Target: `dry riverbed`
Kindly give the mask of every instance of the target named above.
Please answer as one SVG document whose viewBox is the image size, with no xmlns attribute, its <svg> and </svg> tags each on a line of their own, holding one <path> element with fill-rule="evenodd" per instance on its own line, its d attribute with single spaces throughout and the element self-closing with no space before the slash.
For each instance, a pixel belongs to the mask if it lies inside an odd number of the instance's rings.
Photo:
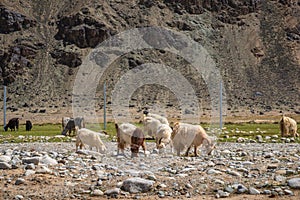
<svg viewBox="0 0 300 200">
<path fill-rule="evenodd" d="M 129 199 L 158 199 L 162 198 L 169 199 L 212 199 L 219 198 L 242 199 L 268 199 L 272 197 L 276 199 L 300 199 L 299 193 L 300 185 L 300 145 L 293 143 L 219 143 L 213 156 L 202 155 L 198 157 L 177 157 L 168 151 L 164 154 L 157 154 L 152 143 L 147 143 L 148 153 L 146 158 L 141 151 L 139 158 L 130 159 L 130 151 L 125 152 L 127 157 L 116 155 L 116 142 L 106 142 L 109 151 L 105 156 L 92 151 L 85 150 L 75 153 L 75 143 L 40 143 L 0 144 L 0 199 L 104 199 L 108 198 Z"/>
</svg>

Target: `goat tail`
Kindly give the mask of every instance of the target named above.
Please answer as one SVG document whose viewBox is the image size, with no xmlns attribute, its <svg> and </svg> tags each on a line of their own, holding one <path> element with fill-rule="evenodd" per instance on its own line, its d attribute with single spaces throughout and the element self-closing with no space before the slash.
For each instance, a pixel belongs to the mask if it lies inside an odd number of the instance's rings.
<svg viewBox="0 0 300 200">
<path fill-rule="evenodd" d="M 115 123 L 115 126 L 117 134 L 117 142 L 120 143 L 120 134 L 119 127 L 117 123 Z"/>
<path fill-rule="evenodd" d="M 77 126 L 75 126 L 75 135 L 78 135 L 79 127 Z"/>
</svg>

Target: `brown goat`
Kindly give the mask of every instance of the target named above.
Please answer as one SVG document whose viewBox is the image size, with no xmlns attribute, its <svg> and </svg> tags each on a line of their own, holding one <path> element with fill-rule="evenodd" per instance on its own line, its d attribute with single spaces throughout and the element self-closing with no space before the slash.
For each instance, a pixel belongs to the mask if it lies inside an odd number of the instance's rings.
<svg viewBox="0 0 300 200">
<path fill-rule="evenodd" d="M 125 155 L 124 153 L 124 149 L 128 146 L 130 145 L 131 149 L 131 157 L 136 157 L 140 146 L 142 146 L 143 149 L 146 156 L 146 149 L 145 138 L 143 133 L 142 130 L 131 124 L 127 123 L 124 123 L 120 125 L 116 124 L 115 125 L 117 133 L 117 137 L 118 149 L 117 153 L 119 154 L 119 150 L 121 150 L 123 155 Z"/>
<path fill-rule="evenodd" d="M 141 145 L 144 151 L 144 153 L 146 152 L 145 137 L 141 129 L 140 128 L 136 128 L 133 133 L 131 139 L 131 157 L 138 157 L 138 152 Z"/>
</svg>

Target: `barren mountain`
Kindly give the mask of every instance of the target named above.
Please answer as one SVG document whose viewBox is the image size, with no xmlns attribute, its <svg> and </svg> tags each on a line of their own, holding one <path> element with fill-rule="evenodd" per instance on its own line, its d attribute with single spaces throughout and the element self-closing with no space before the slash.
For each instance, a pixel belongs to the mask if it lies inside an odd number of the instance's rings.
<svg viewBox="0 0 300 200">
<path fill-rule="evenodd" d="M 151 27 L 162 27 L 185 35 L 204 47 L 216 64 L 216 68 L 220 71 L 226 93 L 226 115 L 279 115 L 280 112 L 292 114 L 300 114 L 300 0 L 274 0 L 270 1 L 246 0 L 137 0 L 130 1 L 118 0 L 105 1 L 99 0 L 55 0 L 51 1 L 43 0 L 0 0 L 0 43 L 2 47 L 0 51 L 1 81 L 8 88 L 8 107 L 10 116 L 19 115 L 25 112 L 65 115 L 64 111 L 68 110 L 71 114 L 73 85 L 78 71 L 85 59 L 97 46 L 111 37 L 134 28 Z M 192 86 L 196 94 L 204 116 L 213 108 L 210 107 L 211 97 L 206 81 L 187 60 L 180 56 L 168 51 L 149 49 L 132 51 L 119 57 L 111 65 L 99 82 L 97 91 L 95 108 L 97 112 L 102 113 L 103 101 L 102 88 L 105 81 L 107 85 L 107 99 L 110 112 L 111 94 L 116 84 L 124 74 L 138 66 L 149 63 L 159 63 L 173 68 L 186 78 Z M 132 96 L 129 106 L 136 111 L 140 111 L 145 107 L 169 110 L 179 110 L 178 100 L 175 94 L 166 87 L 156 84 L 149 84 L 138 88 Z M 153 41 L 160 38 L 152 38 Z"/>
</svg>

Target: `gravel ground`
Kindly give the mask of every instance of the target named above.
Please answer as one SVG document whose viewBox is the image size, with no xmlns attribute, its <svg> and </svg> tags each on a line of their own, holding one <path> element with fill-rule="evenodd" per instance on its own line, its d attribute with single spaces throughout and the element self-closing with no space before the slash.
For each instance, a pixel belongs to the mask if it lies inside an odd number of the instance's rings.
<svg viewBox="0 0 300 200">
<path fill-rule="evenodd" d="M 164 154 L 158 154 L 153 143 L 147 143 L 147 158 L 141 150 L 138 158 L 131 159 L 129 150 L 126 151 L 125 156 L 116 156 L 116 143 L 107 141 L 108 152 L 105 156 L 93 151 L 83 150 L 75 153 L 75 143 L 37 143 L 15 144 L 0 144 L 0 199 L 104 199 L 108 198 L 131 199 L 158 199 L 162 198 L 169 199 L 213 199 L 218 198 L 241 199 L 268 199 L 272 197 L 276 199 L 300 199 L 299 193 L 300 185 L 300 145 L 291 143 L 287 144 L 233 143 L 219 143 L 212 156 L 202 155 L 198 157 L 179 157 L 172 154 L 168 148 Z"/>
</svg>

